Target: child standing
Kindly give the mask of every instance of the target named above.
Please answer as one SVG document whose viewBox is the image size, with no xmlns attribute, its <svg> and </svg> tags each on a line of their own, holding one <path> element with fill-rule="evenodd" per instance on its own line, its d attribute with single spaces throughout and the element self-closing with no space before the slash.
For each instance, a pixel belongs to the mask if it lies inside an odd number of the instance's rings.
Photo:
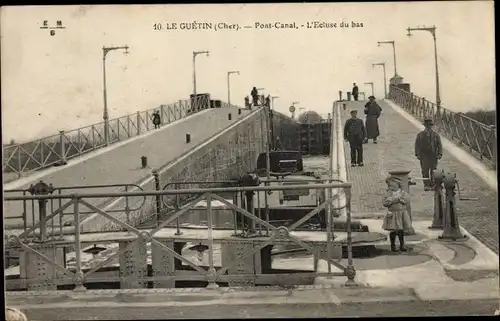
<svg viewBox="0 0 500 321">
<path fill-rule="evenodd" d="M 389 237 L 390 237 L 391 249 L 393 252 L 397 252 L 396 246 L 395 244 L 396 236 L 398 236 L 400 245 L 399 251 L 406 252 L 407 250 L 404 245 L 404 232 L 411 229 L 411 221 L 406 209 L 406 203 L 409 202 L 409 195 L 402 189 L 401 180 L 393 176 L 386 178 L 386 183 L 388 187 L 387 192 L 383 200 L 383 206 L 388 208 L 388 212 L 384 218 L 382 228 L 385 230 L 390 232 Z"/>
</svg>

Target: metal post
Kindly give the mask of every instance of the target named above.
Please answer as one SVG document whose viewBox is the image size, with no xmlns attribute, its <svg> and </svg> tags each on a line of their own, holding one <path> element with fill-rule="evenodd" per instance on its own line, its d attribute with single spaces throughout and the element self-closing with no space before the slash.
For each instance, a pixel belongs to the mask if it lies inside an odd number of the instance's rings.
<svg viewBox="0 0 500 321">
<path fill-rule="evenodd" d="M 65 132 L 66 131 L 62 130 L 60 132 L 60 142 L 61 164 L 63 165 L 67 164 L 66 158 L 65 141 Z"/>
<path fill-rule="evenodd" d="M 437 112 L 440 113 L 441 103 L 440 93 L 439 76 L 438 66 L 437 47 L 437 43 L 435 31 L 435 27 L 434 30 L 433 35 L 434 43 L 434 47 L 435 63 L 436 83 L 436 98 Z"/>
<path fill-rule="evenodd" d="M 107 102 L 107 94 L 106 73 L 106 56 L 107 52 L 104 46 L 103 49 L 103 91 L 104 109 L 103 113 L 104 129 L 104 142 L 106 147 L 108 145 L 109 137 L 109 120 Z"/>
<path fill-rule="evenodd" d="M 127 224 L 131 225 L 130 222 L 130 214 L 129 199 L 127 195 L 125 198 L 125 209 Z M 125 185 L 125 192 L 128 193 L 128 185 Z M 126 228 L 127 234 L 131 234 L 131 232 L 128 228 L 127 230 Z"/>
<path fill-rule="evenodd" d="M 194 99 L 196 99 L 196 92 L 197 94 L 196 87 L 196 67 L 195 62 L 196 54 L 197 53 L 193 52 L 193 91 Z"/>
<path fill-rule="evenodd" d="M 175 235 L 182 235 L 182 233 L 180 230 L 180 220 L 179 216 L 176 220 L 176 231 Z M 175 208 L 176 212 L 180 210 L 180 199 L 179 194 L 177 194 L 175 195 L 176 199 L 175 204 Z M 179 185 L 176 183 L 174 183 L 174 187 L 176 190 L 179 189 Z"/>
<path fill-rule="evenodd" d="M 160 221 L 161 207 L 161 197 L 162 196 L 158 195 L 156 197 L 156 219 L 158 223 Z M 154 177 L 155 183 L 155 187 L 156 191 L 160 191 L 161 188 L 160 187 L 159 175 L 157 170 L 153 170 L 152 173 Z"/>
<path fill-rule="evenodd" d="M 439 170 L 434 170 L 432 174 L 433 175 L 434 189 L 434 212 L 432 225 L 428 229 L 443 229 L 443 186 L 444 172 Z"/>
<path fill-rule="evenodd" d="M 78 196 L 73 197 L 74 204 L 75 238 L 75 249 L 76 269 L 74 283 L 75 281 L 75 286 L 74 291 L 76 292 L 85 291 L 86 289 L 83 284 L 84 279 L 84 275 L 82 271 L 81 252 L 80 229 L 80 219 L 79 200 Z"/>
<path fill-rule="evenodd" d="M 269 135 L 270 137 L 269 122 L 269 114 L 265 111 L 267 111 L 265 106 L 264 108 L 266 123 L 266 131 L 267 133 L 266 138 L 267 142 L 266 147 L 266 179 L 265 186 L 269 186 L 270 174 L 270 142 Z M 269 222 L 269 210 L 268 197 L 268 193 L 266 190 L 264 193 L 265 210 L 266 222 Z M 267 227 L 266 232 L 267 230 L 266 235 L 269 235 L 269 227 Z"/>
<path fill-rule="evenodd" d="M 141 112 L 137 111 L 137 120 L 136 118 L 137 124 L 137 135 L 139 136 L 141 133 L 141 120 L 140 113 Z"/>
<path fill-rule="evenodd" d="M 352 244 L 352 237 L 351 214 L 351 189 L 344 189 L 346 196 L 346 214 L 347 222 L 346 220 L 347 234 L 347 244 L 348 260 L 348 264 L 346 268 L 345 273 L 348 279 L 345 286 L 356 286 L 355 277 L 356 273 L 355 269 L 353 265 Z"/>
<path fill-rule="evenodd" d="M 386 72 L 385 63 L 381 66 L 383 66 L 384 82 L 384 98 L 388 99 L 387 98 L 387 85 L 386 80 L 387 82 Z"/>
<path fill-rule="evenodd" d="M 396 77 L 397 74 L 396 59 L 396 52 L 395 47 L 395 43 L 393 40 L 392 44 L 393 48 L 394 62 L 394 71 Z"/>
<path fill-rule="evenodd" d="M 228 104 L 230 107 L 230 72 L 228 72 L 227 75 L 227 83 L 228 99 Z"/>
<path fill-rule="evenodd" d="M 216 273 L 214 266 L 213 239 L 213 228 L 212 219 L 213 221 L 212 214 L 213 216 L 212 209 L 212 197 L 209 193 L 206 198 L 207 202 L 207 216 L 208 232 L 209 254 L 209 266 L 207 276 L 209 283 L 207 288 L 219 288 L 215 281 L 215 277 Z"/>
</svg>

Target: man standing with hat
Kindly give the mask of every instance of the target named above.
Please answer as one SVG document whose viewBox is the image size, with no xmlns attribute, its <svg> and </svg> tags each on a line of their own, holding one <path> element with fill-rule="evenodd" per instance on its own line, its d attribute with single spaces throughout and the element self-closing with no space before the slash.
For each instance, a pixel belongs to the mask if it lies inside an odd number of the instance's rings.
<svg viewBox="0 0 500 321">
<path fill-rule="evenodd" d="M 373 143 L 377 145 L 377 139 L 380 134 L 379 129 L 378 122 L 378 118 L 380 117 L 382 109 L 377 103 L 374 96 L 369 96 L 369 101 L 365 105 L 364 112 L 366 116 L 366 127 L 367 135 L 364 142 L 367 143 L 369 139 L 373 139 Z"/>
<path fill-rule="evenodd" d="M 433 130 L 433 120 L 427 117 L 424 121 L 425 129 L 417 135 L 415 143 L 415 155 L 420 161 L 422 172 L 422 176 L 424 179 L 424 190 L 428 191 L 432 189 L 432 182 L 431 177 L 433 170 L 437 169 L 438 161 L 442 156 L 442 146 L 439 134 Z"/>
<path fill-rule="evenodd" d="M 352 117 L 346 121 L 344 128 L 344 139 L 348 141 L 350 145 L 351 159 L 351 167 L 360 166 L 364 166 L 363 161 L 363 142 L 366 135 L 366 130 L 362 120 L 357 117 L 357 111 L 353 109 L 350 113 Z"/>
<path fill-rule="evenodd" d="M 359 91 L 359 89 L 357 85 L 355 84 L 357 83 L 353 83 L 352 96 L 353 94 L 354 101 L 358 101 Z"/>
</svg>

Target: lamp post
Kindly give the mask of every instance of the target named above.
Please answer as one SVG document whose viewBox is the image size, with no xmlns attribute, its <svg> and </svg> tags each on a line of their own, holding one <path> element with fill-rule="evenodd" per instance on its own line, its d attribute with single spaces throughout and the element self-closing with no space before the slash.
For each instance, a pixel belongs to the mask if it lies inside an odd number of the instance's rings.
<svg viewBox="0 0 500 321">
<path fill-rule="evenodd" d="M 376 63 L 372 64 L 372 68 L 376 66 L 381 66 L 383 67 L 384 81 L 384 98 L 387 98 L 387 90 L 386 77 L 386 73 L 385 62 L 383 63 Z"/>
<path fill-rule="evenodd" d="M 235 74 L 239 75 L 240 74 L 239 71 L 228 71 L 227 74 L 227 82 L 228 98 L 228 103 L 230 106 L 230 76 L 231 74 Z"/>
<path fill-rule="evenodd" d="M 414 28 L 408 27 L 407 31 L 408 31 L 407 37 L 411 37 L 412 36 L 411 31 L 427 31 L 431 33 L 433 37 L 434 43 L 435 68 L 436 88 L 436 101 L 437 109 L 438 113 L 440 111 L 441 103 L 440 95 L 439 76 L 438 66 L 437 49 L 436 32 L 436 28 L 437 27 L 434 26 L 430 27 L 418 27 Z"/>
<path fill-rule="evenodd" d="M 111 47 L 107 47 L 103 46 L 102 50 L 103 50 L 103 91 L 104 109 L 103 113 L 104 127 L 104 135 L 105 145 L 108 145 L 109 141 L 109 117 L 107 103 L 107 94 L 106 71 L 106 57 L 107 53 L 114 50 L 123 49 L 125 50 L 124 54 L 128 54 L 128 50 L 129 48 L 126 44 L 126 46 Z"/>
<path fill-rule="evenodd" d="M 398 75 L 397 74 L 396 56 L 395 45 L 395 41 L 391 40 L 393 41 L 378 41 L 377 43 L 379 48 L 381 44 L 391 44 L 393 48 L 394 66 L 394 76 Z"/>
<path fill-rule="evenodd" d="M 370 85 L 371 87 L 371 95 L 374 96 L 374 83 L 372 82 L 367 82 L 363 83 L 366 85 Z"/>
<path fill-rule="evenodd" d="M 195 97 L 197 92 L 196 89 L 196 66 L 195 62 L 196 60 L 196 56 L 200 54 L 207 54 L 205 55 L 209 56 L 209 51 L 193 51 L 193 94 Z"/>
</svg>

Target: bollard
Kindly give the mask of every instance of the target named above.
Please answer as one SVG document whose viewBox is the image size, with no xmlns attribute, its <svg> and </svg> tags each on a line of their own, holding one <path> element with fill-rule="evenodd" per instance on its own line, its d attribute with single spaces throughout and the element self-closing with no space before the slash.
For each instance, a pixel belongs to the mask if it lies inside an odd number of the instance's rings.
<svg viewBox="0 0 500 321">
<path fill-rule="evenodd" d="M 260 180 L 257 174 L 252 173 L 248 173 L 242 176 L 239 181 L 240 186 L 260 186 Z M 246 199 L 245 197 L 246 203 L 246 210 L 251 213 L 255 215 L 253 200 L 255 193 L 254 191 L 246 191 L 245 193 Z M 250 220 L 249 234 L 254 234 L 256 231 L 256 227 L 255 220 Z M 243 220 L 243 230 L 244 228 L 244 218 Z"/>
<path fill-rule="evenodd" d="M 240 107 L 238 110 L 238 115 L 241 115 L 241 111 L 242 112 Z"/>
<path fill-rule="evenodd" d="M 396 171 L 390 171 L 389 173 L 391 176 L 399 178 L 401 181 L 403 190 L 409 195 L 411 199 L 410 189 L 410 185 L 415 185 L 411 180 L 409 176 L 410 170 L 398 170 Z M 411 207 L 411 200 L 406 205 L 406 209 L 408 213 L 410 219 L 412 222 Z M 412 226 L 410 230 L 405 233 L 405 234 L 410 235 L 415 235 L 415 232 L 413 226 Z"/>
<path fill-rule="evenodd" d="M 343 91 L 339 90 L 339 101 L 342 101 L 342 92 Z"/>
<path fill-rule="evenodd" d="M 232 119 L 232 115 L 230 112 L 228 115 L 228 120 L 231 120 Z"/>
<path fill-rule="evenodd" d="M 187 133 L 186 136 L 185 141 L 186 139 L 186 143 L 190 143 L 191 139 L 191 137 L 189 133 Z"/>
<path fill-rule="evenodd" d="M 468 240 L 468 236 L 461 233 L 459 225 L 458 220 L 456 209 L 455 190 L 457 182 L 455 175 L 448 173 L 444 175 L 443 181 L 445 190 L 445 201 L 446 203 L 444 215 L 444 230 L 442 235 L 438 237 L 438 240 L 445 241 L 464 241 Z"/>
<path fill-rule="evenodd" d="M 147 167 L 147 157 L 145 156 L 141 156 L 141 165 L 143 169 Z"/>
<path fill-rule="evenodd" d="M 347 92 L 347 100 L 350 101 L 351 101 L 351 92 Z"/>
<path fill-rule="evenodd" d="M 40 233 L 40 238 L 36 241 L 43 242 L 47 241 L 46 220 L 46 210 L 47 200 L 45 199 L 38 200 L 39 206 Z M 36 185 L 31 184 L 28 190 L 29 193 L 33 195 L 48 195 L 53 193 L 55 189 L 54 189 L 52 184 L 48 185 L 44 182 L 41 179 Z M 35 222 L 32 223 L 35 224 Z"/>
<path fill-rule="evenodd" d="M 443 170 L 433 170 L 432 174 L 433 178 L 434 186 L 434 213 L 432 225 L 428 229 L 443 229 L 443 180 L 445 175 Z"/>
</svg>

